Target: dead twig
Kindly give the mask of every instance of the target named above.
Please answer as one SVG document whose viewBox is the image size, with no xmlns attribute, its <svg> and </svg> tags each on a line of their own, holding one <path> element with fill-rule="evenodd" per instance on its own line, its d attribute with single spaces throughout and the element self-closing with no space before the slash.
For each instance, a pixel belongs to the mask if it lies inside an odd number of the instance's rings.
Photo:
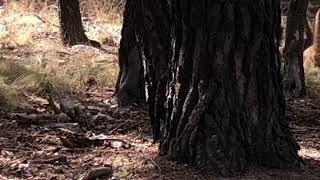
<svg viewBox="0 0 320 180">
<path fill-rule="evenodd" d="M 126 122 L 123 123 L 116 127 L 111 130 L 109 134 L 112 134 L 116 131 L 128 123 Z"/>
<path fill-rule="evenodd" d="M 7 116 L 8 119 L 16 120 L 18 122 L 16 123 L 27 125 L 38 125 L 50 123 L 57 122 L 57 121 L 62 122 L 70 121 L 69 117 L 64 114 L 56 114 L 58 115 L 52 114 L 36 114 L 18 113 L 8 113 Z"/>
<path fill-rule="evenodd" d="M 36 164 L 64 164 L 68 163 L 67 157 L 63 156 L 58 156 L 60 157 L 57 157 L 45 160 L 32 160 L 31 163 Z"/>
<path fill-rule="evenodd" d="M 157 170 L 159 174 L 160 179 L 164 179 L 162 177 L 162 170 L 159 164 L 155 162 L 152 158 L 149 158 L 149 160 L 152 164 Z"/>
<path fill-rule="evenodd" d="M 59 28 L 61 27 L 57 25 L 45 20 L 38 15 L 36 14 L 34 14 L 35 17 L 39 19 L 39 20 L 45 24 L 48 24 L 58 28 Z"/>
<path fill-rule="evenodd" d="M 111 141 L 117 141 L 122 143 L 125 145 L 131 145 L 126 142 L 120 139 L 108 138 L 104 135 L 100 136 L 97 136 L 89 138 L 81 134 L 66 132 L 68 131 L 61 131 L 62 135 L 58 135 L 58 137 L 63 145 L 64 146 L 68 148 L 82 148 L 94 146 L 103 146 L 107 144 Z"/>
<path fill-rule="evenodd" d="M 125 133 L 125 132 L 133 129 L 139 126 L 145 122 L 141 122 L 139 123 L 138 123 L 127 128 L 119 130 L 118 132 L 121 133 Z"/>
<path fill-rule="evenodd" d="M 82 180 L 93 180 L 97 178 L 102 177 L 111 176 L 113 172 L 112 166 L 105 166 L 107 167 L 102 167 L 92 168 L 79 179 Z"/>
</svg>

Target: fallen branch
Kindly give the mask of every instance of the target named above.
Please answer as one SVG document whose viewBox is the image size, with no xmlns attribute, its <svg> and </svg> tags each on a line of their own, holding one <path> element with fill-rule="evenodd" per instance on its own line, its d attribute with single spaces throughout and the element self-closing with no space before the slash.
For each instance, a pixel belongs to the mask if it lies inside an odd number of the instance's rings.
<svg viewBox="0 0 320 180">
<path fill-rule="evenodd" d="M 17 123 L 25 125 L 39 125 L 51 123 L 56 122 L 66 122 L 70 121 L 69 117 L 67 115 L 63 114 L 36 114 L 18 113 L 9 113 L 8 115 L 7 113 L 7 118 L 12 120 L 16 120 L 17 122 Z"/>
<path fill-rule="evenodd" d="M 115 121 L 116 119 L 110 116 L 99 112 L 98 114 L 93 116 L 90 118 L 90 122 L 93 124 L 96 124 L 100 121 Z"/>
<path fill-rule="evenodd" d="M 61 131 L 61 135 L 58 135 L 58 136 L 60 140 L 63 145 L 64 146 L 68 148 L 82 148 L 94 146 L 104 146 L 110 144 L 111 141 L 117 141 L 122 143 L 124 147 L 125 146 L 131 147 L 130 146 L 130 144 L 120 139 L 108 138 L 104 135 L 100 135 L 92 137 L 89 138 L 81 134 L 73 133 L 65 131 Z"/>
<path fill-rule="evenodd" d="M 122 127 L 126 124 L 128 123 L 126 122 L 123 123 L 116 127 L 111 130 L 109 134 L 112 134 L 116 131 Z"/>
<path fill-rule="evenodd" d="M 141 122 L 139 123 L 138 123 L 127 128 L 119 130 L 118 132 L 121 133 L 125 133 L 125 132 L 135 128 L 139 126 L 145 122 Z"/>
<path fill-rule="evenodd" d="M 162 170 L 158 162 L 157 164 L 152 158 L 149 158 L 149 160 L 158 172 L 161 178 L 162 172 Z"/>
<path fill-rule="evenodd" d="M 61 27 L 57 25 L 45 20 L 38 15 L 36 14 L 34 14 L 35 17 L 39 19 L 42 23 L 47 24 L 49 24 L 55 27 L 59 28 Z"/>
<path fill-rule="evenodd" d="M 80 178 L 79 180 L 93 180 L 100 177 L 108 177 L 112 175 L 113 171 L 112 166 L 105 166 L 107 167 L 103 167 L 93 168 L 91 169 Z"/>
<path fill-rule="evenodd" d="M 67 157 L 63 156 L 59 156 L 61 157 L 57 157 L 45 160 L 32 160 L 31 163 L 36 164 L 67 164 L 68 160 L 67 161 Z"/>
<path fill-rule="evenodd" d="M 66 129 L 75 133 L 79 132 L 81 131 L 80 127 L 78 123 L 53 123 L 55 124 L 51 124 L 47 126 L 48 128 L 57 129 Z"/>
</svg>

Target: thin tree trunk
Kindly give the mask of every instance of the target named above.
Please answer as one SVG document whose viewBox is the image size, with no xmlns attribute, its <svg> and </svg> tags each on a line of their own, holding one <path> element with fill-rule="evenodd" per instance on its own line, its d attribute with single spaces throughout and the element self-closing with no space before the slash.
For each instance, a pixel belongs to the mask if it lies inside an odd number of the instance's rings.
<svg viewBox="0 0 320 180">
<path fill-rule="evenodd" d="M 58 4 L 59 10 L 60 31 L 62 42 L 63 44 L 67 46 L 71 46 L 75 45 L 82 44 L 88 45 L 96 47 L 101 47 L 100 43 L 97 42 L 92 40 L 89 40 L 85 34 L 83 27 L 81 18 L 79 1 L 77 0 L 59 0 Z"/>
<path fill-rule="evenodd" d="M 297 97 L 305 95 L 306 91 L 305 77 L 303 65 L 304 36 L 304 28 L 306 16 L 306 12 L 308 4 L 308 0 L 291 0 L 289 6 L 289 11 L 287 23 L 286 34 L 285 46 L 283 55 L 285 64 L 284 67 L 284 90 L 287 97 L 293 97 L 291 96 Z"/>
<path fill-rule="evenodd" d="M 145 27 L 143 34 L 144 54 L 147 66 L 147 81 L 149 89 L 149 110 L 152 121 L 155 139 L 160 138 L 160 154 L 165 155 L 174 160 L 195 165 L 201 168 L 216 171 L 224 175 L 230 175 L 243 170 L 251 163 L 273 167 L 286 168 L 299 166 L 301 160 L 297 154 L 299 147 L 290 132 L 285 117 L 285 100 L 283 95 L 280 71 L 280 62 L 277 38 L 279 31 L 280 17 L 279 0 L 229 1 L 219 1 L 201 0 L 197 1 L 183 0 L 153 1 L 143 0 Z"/>
</svg>

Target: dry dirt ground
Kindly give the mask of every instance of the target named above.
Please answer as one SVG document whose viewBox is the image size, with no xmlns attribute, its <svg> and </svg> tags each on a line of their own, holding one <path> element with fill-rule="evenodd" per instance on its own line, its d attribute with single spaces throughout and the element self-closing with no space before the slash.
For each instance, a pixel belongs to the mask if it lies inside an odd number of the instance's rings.
<svg viewBox="0 0 320 180">
<path fill-rule="evenodd" d="M 75 126 L 69 127 L 67 123 L 56 122 L 60 119 L 38 119 L 34 121 L 26 120 L 21 116 L 12 116 L 13 111 L 8 112 L 2 111 L 0 121 L 0 179 L 79 179 L 85 172 L 94 167 L 112 166 L 113 172 L 111 179 L 224 179 L 217 176 L 209 175 L 182 164 L 177 164 L 158 157 L 157 144 L 153 144 L 150 135 L 147 112 L 144 107 L 134 107 L 119 109 L 109 104 L 107 100 L 111 98 L 112 91 L 107 90 L 101 94 L 94 91 L 88 91 L 77 95 L 81 99 L 80 103 L 84 105 L 84 110 L 92 115 L 103 114 L 107 116 L 95 122 L 95 127 L 86 131 L 81 131 L 86 137 L 101 136 L 102 143 L 87 144 L 86 140 L 78 140 L 81 142 L 64 143 L 61 139 L 64 135 L 62 129 L 70 129 L 78 132 Z M 302 99 L 289 102 L 288 118 L 291 122 L 291 128 L 301 146 L 300 154 L 303 158 L 306 164 L 304 168 L 292 170 L 281 170 L 265 168 L 251 168 L 243 175 L 231 179 L 320 179 L 320 126 L 319 122 L 320 114 L 320 98 L 317 99 Z M 17 109 L 15 113 L 27 113 L 40 116 L 42 114 L 53 114 L 52 110 L 40 97 L 38 100 L 30 99 L 34 105 L 32 109 Z M 57 125 L 63 124 L 63 127 Z"/>
<path fill-rule="evenodd" d="M 110 176 L 101 179 L 198 179 L 320 179 L 320 92 L 320 71 L 307 77 L 309 84 L 308 97 L 301 99 L 289 100 L 287 116 L 292 131 L 301 146 L 300 154 L 305 162 L 305 166 L 300 169 L 285 170 L 250 167 L 247 172 L 239 176 L 231 178 L 224 178 L 203 172 L 183 164 L 177 164 L 158 156 L 158 144 L 153 144 L 150 134 L 149 118 L 145 107 L 131 107 L 119 109 L 110 103 L 117 72 L 117 46 L 119 38 L 119 28 L 111 27 L 110 32 L 116 32 L 115 35 L 103 30 L 110 28 L 104 24 L 84 22 L 90 38 L 94 38 L 98 33 L 109 37 L 104 45 L 106 52 L 82 46 L 71 48 L 61 47 L 55 19 L 43 12 L 40 18 L 32 14 L 18 14 L 16 9 L 13 13 L 0 9 L 0 180 L 5 179 L 78 179 L 91 169 L 97 167 L 111 166 L 113 172 Z M 49 93 L 56 104 L 60 95 L 67 94 L 80 104 L 84 113 L 89 120 L 94 122 L 94 126 L 84 130 L 64 116 L 55 113 L 48 101 L 48 92 L 43 92 L 46 88 L 45 83 L 53 86 Z M 11 9 L 19 7 L 13 5 Z"/>
<path fill-rule="evenodd" d="M 35 93 L 24 93 L 18 97 L 30 106 L 19 106 L 8 109 L 1 110 L 0 121 L 0 179 L 78 179 L 91 168 L 111 165 L 113 169 L 112 179 L 221 179 L 213 175 L 206 175 L 202 172 L 187 166 L 168 161 L 164 158 L 159 158 L 157 144 L 153 144 L 150 135 L 150 128 L 146 109 L 142 107 L 134 107 L 119 109 L 110 104 L 113 88 L 84 87 L 72 93 L 72 97 L 81 103 L 86 113 L 90 113 L 92 117 L 103 117 L 95 122 L 94 128 L 81 131 L 78 126 L 72 124 L 54 113 L 46 98 Z M 291 128 L 301 147 L 300 153 L 306 164 L 303 169 L 289 170 L 281 170 L 262 168 L 249 168 L 248 173 L 232 179 L 320 179 L 320 96 L 308 96 L 307 98 L 288 101 L 288 118 Z M 71 129 L 81 134 L 85 137 L 102 137 L 102 143 L 88 143 L 86 139 L 69 144 L 61 141 L 64 136 L 65 129 Z M 15 50 L 1 49 L 3 57 L 21 54 L 22 59 L 29 55 L 16 49 Z"/>
</svg>

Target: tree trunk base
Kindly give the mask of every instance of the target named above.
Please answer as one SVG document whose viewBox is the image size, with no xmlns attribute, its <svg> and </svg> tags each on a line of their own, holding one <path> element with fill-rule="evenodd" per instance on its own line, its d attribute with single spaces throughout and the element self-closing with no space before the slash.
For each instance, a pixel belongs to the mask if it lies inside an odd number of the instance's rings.
<svg viewBox="0 0 320 180">
<path fill-rule="evenodd" d="M 154 30 L 145 30 L 144 41 L 147 69 L 147 81 L 149 89 L 149 97 L 148 101 L 150 114 L 155 140 L 160 139 L 160 154 L 178 162 L 191 164 L 209 171 L 215 171 L 225 176 L 231 176 L 243 171 L 251 164 L 281 168 L 289 168 L 298 167 L 302 161 L 297 152 L 299 147 L 289 130 L 285 117 L 285 101 L 282 89 L 278 44 L 275 40 L 279 32 L 280 17 L 279 0 L 241 2 L 221 1 L 190 1 L 180 0 L 168 5 L 169 11 L 164 11 L 160 8 L 153 8 L 148 2 L 144 3 L 145 12 L 151 12 L 147 19 L 151 21 L 151 27 L 155 26 Z M 157 21 L 160 14 L 169 14 L 173 12 L 172 16 L 174 21 L 168 31 L 172 33 L 167 36 L 165 28 L 157 28 L 157 23 L 164 27 L 165 22 Z M 166 74 L 160 78 L 156 75 L 159 62 L 168 62 Z M 168 61 L 162 60 L 155 52 L 161 52 L 157 48 L 166 50 L 167 44 L 169 44 L 168 53 L 164 55 Z M 161 7 L 158 1 L 154 1 L 157 7 Z"/>
</svg>

